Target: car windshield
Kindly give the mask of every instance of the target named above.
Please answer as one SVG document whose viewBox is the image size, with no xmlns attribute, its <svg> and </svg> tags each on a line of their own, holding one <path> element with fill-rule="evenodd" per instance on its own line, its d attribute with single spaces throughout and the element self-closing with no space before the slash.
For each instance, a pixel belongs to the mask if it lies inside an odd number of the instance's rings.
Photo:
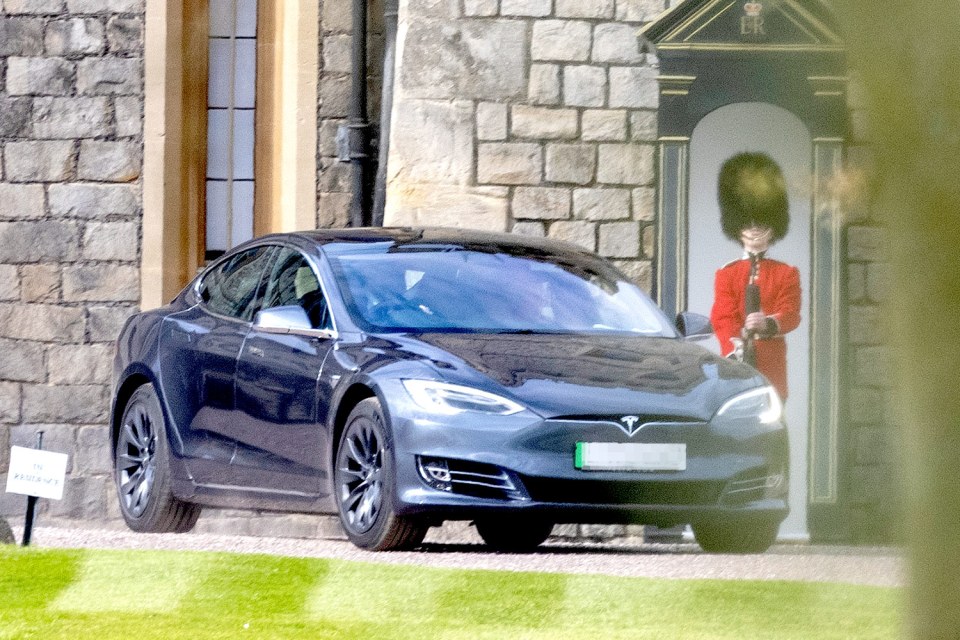
<svg viewBox="0 0 960 640">
<path fill-rule="evenodd" d="M 552 254 L 517 246 L 475 247 L 453 244 L 399 244 L 383 242 L 367 244 L 344 244 L 327 247 L 327 253 L 347 306 L 360 327 L 373 332 L 428 331 L 571 333 L 624 333 L 669 337 L 677 336 L 667 319 L 643 291 L 603 261 L 585 254 Z"/>
</svg>

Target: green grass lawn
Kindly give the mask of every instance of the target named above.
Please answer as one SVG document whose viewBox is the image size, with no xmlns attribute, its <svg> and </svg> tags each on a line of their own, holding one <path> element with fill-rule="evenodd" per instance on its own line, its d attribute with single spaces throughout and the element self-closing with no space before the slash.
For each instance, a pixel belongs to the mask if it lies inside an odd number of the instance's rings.
<svg viewBox="0 0 960 640">
<path fill-rule="evenodd" d="M 597 576 L 440 569 L 341 561 L 237 554 L 158 551 L 43 550 L 0 545 L 0 638 L 129 640 L 241 638 L 406 639 L 417 640 L 528 639 L 711 638 L 734 639 L 895 638 L 898 634 L 901 593 L 898 589 L 811 583 L 699 580 L 662 580 Z"/>
</svg>

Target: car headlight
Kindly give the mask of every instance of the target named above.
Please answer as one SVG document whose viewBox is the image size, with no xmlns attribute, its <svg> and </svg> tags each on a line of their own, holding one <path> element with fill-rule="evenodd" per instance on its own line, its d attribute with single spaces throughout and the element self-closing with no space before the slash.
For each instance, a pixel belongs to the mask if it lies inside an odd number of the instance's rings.
<svg viewBox="0 0 960 640">
<path fill-rule="evenodd" d="M 771 424 L 780 420 L 783 412 L 783 404 L 776 390 L 769 385 L 742 393 L 726 401 L 717 412 L 716 416 L 732 419 L 743 419 L 756 418 L 763 424 Z"/>
<path fill-rule="evenodd" d="M 524 410 L 522 405 L 497 395 L 469 387 L 429 380 L 407 379 L 402 381 L 405 388 L 417 405 L 431 412 L 450 415 L 468 411 L 491 413 L 501 415 L 511 415 Z"/>
</svg>

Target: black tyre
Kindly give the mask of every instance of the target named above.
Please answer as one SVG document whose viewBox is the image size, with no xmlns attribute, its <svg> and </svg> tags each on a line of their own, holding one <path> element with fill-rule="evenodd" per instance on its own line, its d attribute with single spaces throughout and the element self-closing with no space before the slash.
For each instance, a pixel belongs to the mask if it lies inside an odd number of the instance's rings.
<svg viewBox="0 0 960 640">
<path fill-rule="evenodd" d="M 185 532 L 193 529 L 202 509 L 197 505 L 179 500 L 172 494 L 170 479 L 170 455 L 164 415 L 152 384 L 145 384 L 137 389 L 130 398 L 124 410 L 115 446 L 115 479 L 122 516 L 130 529 L 141 532 Z"/>
<path fill-rule="evenodd" d="M 756 520 L 752 521 L 711 522 L 694 523 L 692 527 L 696 541 L 704 551 L 711 553 L 728 553 L 737 554 L 764 553 L 776 540 L 779 529 L 779 521 Z"/>
<path fill-rule="evenodd" d="M 517 553 L 525 553 L 532 552 L 549 537 L 553 528 L 553 522 L 527 518 L 505 517 L 491 517 L 476 520 L 474 524 L 480 536 L 488 546 L 497 551 Z"/>
<path fill-rule="evenodd" d="M 428 528 L 421 519 L 399 516 L 394 512 L 395 476 L 389 434 L 379 402 L 373 397 L 359 403 L 351 412 L 339 442 L 334 475 L 335 494 L 341 523 L 345 533 L 352 543 L 363 549 L 379 551 L 413 548 L 421 543 Z"/>
</svg>

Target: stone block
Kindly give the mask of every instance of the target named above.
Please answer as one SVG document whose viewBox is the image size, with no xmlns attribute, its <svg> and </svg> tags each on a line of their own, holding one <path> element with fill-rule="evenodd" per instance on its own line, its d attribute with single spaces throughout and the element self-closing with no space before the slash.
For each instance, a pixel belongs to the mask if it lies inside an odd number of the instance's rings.
<svg viewBox="0 0 960 640">
<path fill-rule="evenodd" d="M 627 112 L 623 110 L 588 109 L 582 112 L 581 137 L 584 141 L 621 142 L 627 139 Z"/>
<path fill-rule="evenodd" d="M 540 184 L 543 171 L 543 153 L 540 145 L 533 143 L 480 143 L 477 167 L 477 181 L 481 184 L 502 184 L 509 185 Z"/>
<path fill-rule="evenodd" d="M 637 142 L 653 142 L 657 140 L 658 132 L 658 128 L 657 111 L 637 111 L 631 112 L 630 117 L 631 139 Z"/>
<path fill-rule="evenodd" d="M 37 98 L 34 103 L 33 128 L 32 137 L 42 139 L 62 139 L 91 138 L 111 135 L 114 131 L 108 98 L 60 97 L 51 97 L 47 98 Z"/>
<path fill-rule="evenodd" d="M 352 67 L 351 57 L 352 53 L 352 36 L 348 35 L 337 34 L 328 36 L 323 38 L 322 54 L 323 62 L 323 69 L 324 73 L 341 73 L 350 74 Z"/>
<path fill-rule="evenodd" d="M 11 15 L 26 14 L 52 14 L 61 13 L 64 8 L 64 0 L 4 0 L 3 5 L 3 9 L 6 13 Z"/>
<path fill-rule="evenodd" d="M 893 281 L 893 271 L 890 263 L 873 263 L 866 266 L 866 289 L 869 300 L 873 302 L 883 303 L 891 299 L 892 295 Z"/>
<path fill-rule="evenodd" d="M 848 393 L 848 417 L 854 424 L 878 424 L 887 418 L 886 411 L 887 407 L 884 397 L 884 392 L 878 389 L 850 385 Z"/>
<path fill-rule="evenodd" d="M 0 301 L 14 301 L 20 299 L 20 278 L 18 274 L 18 268 L 14 265 L 0 265 Z"/>
<path fill-rule="evenodd" d="M 77 256 L 79 245 L 79 231 L 75 223 L 43 219 L 39 220 L 8 222 L 0 222 L 0 263 L 31 263 L 35 262 L 73 260 Z"/>
<path fill-rule="evenodd" d="M 508 129 L 508 112 L 507 105 L 502 103 L 481 102 L 477 106 L 477 136 L 480 141 L 500 141 L 507 139 Z"/>
<path fill-rule="evenodd" d="M 563 139 L 576 138 L 578 131 L 578 114 L 576 110 L 570 109 L 560 109 L 523 105 L 514 105 L 512 109 L 512 119 L 511 132 L 515 137 L 539 140 L 546 139 Z"/>
<path fill-rule="evenodd" d="M 61 217 L 98 218 L 109 216 L 131 217 L 139 214 L 141 207 L 141 193 L 140 186 L 123 184 L 111 185 L 74 183 L 51 185 L 49 189 L 49 205 L 51 215 Z"/>
<path fill-rule="evenodd" d="M 506 16 L 535 17 L 541 17 L 550 15 L 552 7 L 552 0 L 501 0 L 501 15 Z"/>
<path fill-rule="evenodd" d="M 854 383 L 858 386 L 869 386 L 889 389 L 892 385 L 892 369 L 893 359 L 889 348 L 882 346 L 861 346 L 853 348 L 853 361 Z"/>
<path fill-rule="evenodd" d="M 596 230 L 596 224 L 592 222 L 582 221 L 558 221 L 550 224 L 549 237 L 553 239 L 560 240 L 576 244 L 590 251 L 595 251 L 597 247 Z"/>
<path fill-rule="evenodd" d="M 413 183 L 435 183 L 451 185 L 464 185 L 470 182 L 473 170 L 474 154 L 474 108 L 472 103 L 467 101 L 441 101 L 411 100 L 401 102 L 395 109 L 392 128 L 391 155 L 388 169 L 390 182 L 397 181 L 402 184 Z"/>
<path fill-rule="evenodd" d="M 851 305 L 848 309 L 848 339 L 851 344 L 862 345 L 876 345 L 885 342 L 885 333 L 883 323 L 884 314 L 882 314 L 879 307 L 863 305 Z"/>
<path fill-rule="evenodd" d="M 655 257 L 656 247 L 656 230 L 654 225 L 647 225 L 642 228 L 641 236 L 642 242 L 643 256 L 649 259 L 653 259 Z"/>
<path fill-rule="evenodd" d="M 60 301 L 60 294 L 61 284 L 59 264 L 33 264 L 21 266 L 21 289 L 23 302 L 32 303 L 56 303 Z"/>
<path fill-rule="evenodd" d="M 533 29 L 533 38 L 531 48 L 532 59 L 536 61 L 552 61 L 585 62 L 590 58 L 591 26 L 588 22 L 571 20 L 543 20 L 535 22 Z"/>
<path fill-rule="evenodd" d="M 142 135 L 143 131 L 144 105 L 143 100 L 137 97 L 125 96 L 119 96 L 114 99 L 115 109 L 115 119 L 116 135 L 119 137 L 136 137 Z"/>
<path fill-rule="evenodd" d="M 464 12 L 467 17 L 489 17 L 497 15 L 499 7 L 499 0 L 465 0 L 464 5 Z"/>
<path fill-rule="evenodd" d="M 456 19 L 461 17 L 461 4 L 460 0 L 416 0 L 409 9 L 408 17 L 424 20 L 447 20 Z M 401 21 L 405 17 L 401 14 Z"/>
<path fill-rule="evenodd" d="M 10 57 L 7 62 L 6 85 L 9 95 L 66 95 L 72 91 L 76 75 L 76 70 L 73 63 L 63 58 L 17 57 Z"/>
<path fill-rule="evenodd" d="M 551 182 L 571 183 L 585 186 L 593 181 L 596 169 L 596 146 L 587 144 L 549 144 L 546 148 L 546 179 Z"/>
<path fill-rule="evenodd" d="M 549 105 L 559 104 L 561 88 L 560 81 L 560 66 L 555 64 L 532 64 L 530 71 L 530 77 L 528 87 L 528 99 L 532 104 Z"/>
<path fill-rule="evenodd" d="M 650 145 L 618 144 L 600 144 L 597 177 L 598 182 L 608 184 L 641 185 L 651 184 L 654 178 L 654 147 Z"/>
<path fill-rule="evenodd" d="M 626 189 L 600 188 L 592 189 L 576 189 L 573 194 L 573 211 L 575 219 L 594 220 L 618 220 L 630 218 L 630 191 Z"/>
<path fill-rule="evenodd" d="M 57 56 L 76 56 L 101 54 L 104 50 L 106 40 L 103 25 L 100 20 L 93 18 L 72 18 L 74 19 L 52 21 L 47 27 L 44 42 L 47 55 Z"/>
<path fill-rule="evenodd" d="M 43 185 L 27 184 L 14 184 L 0 183 L 0 220 L 23 219 L 36 219 L 45 216 L 44 193 Z"/>
<path fill-rule="evenodd" d="M 652 221 L 656 218 L 656 190 L 651 187 L 641 187 L 633 190 L 632 193 L 633 218 L 637 220 Z"/>
<path fill-rule="evenodd" d="M 849 263 L 848 266 L 847 292 L 848 300 L 853 303 L 864 301 L 867 297 L 866 279 L 867 269 L 867 265 L 860 263 Z"/>
<path fill-rule="evenodd" d="M 615 5 L 615 0 L 556 0 L 556 16 L 562 18 L 607 19 L 614 17 Z"/>
<path fill-rule="evenodd" d="M 24 423 L 91 424 L 104 422 L 108 414 L 107 387 L 102 385 L 40 385 L 24 384 L 23 389 L 23 402 L 22 410 Z"/>
<path fill-rule="evenodd" d="M 638 222 L 613 222 L 599 224 L 599 238 L 598 253 L 603 256 L 611 258 L 632 258 L 640 256 L 640 227 Z"/>
<path fill-rule="evenodd" d="M 40 343 L 29 341 L 0 339 L 0 353 L 3 353 L 3 357 L 0 361 L 0 379 L 18 382 L 43 382 L 47 378 L 44 363 L 44 349 Z"/>
<path fill-rule="evenodd" d="M 533 237 L 546 237 L 546 232 L 544 223 L 539 221 L 516 221 L 511 228 L 511 233 L 524 236 Z"/>
<path fill-rule="evenodd" d="M 67 6 L 69 11 L 76 14 L 97 13 L 143 14 L 145 11 L 145 0 L 67 0 Z"/>
<path fill-rule="evenodd" d="M 43 41 L 44 23 L 41 19 L 17 17 L 12 17 L 0 15 L 0 57 L 5 58 L 11 56 L 37 56 L 43 53 Z"/>
<path fill-rule="evenodd" d="M 613 260 L 615 266 L 621 271 L 635 284 L 648 294 L 651 294 L 653 289 L 653 269 L 650 262 L 637 260 Z"/>
<path fill-rule="evenodd" d="M 77 89 L 81 95 L 143 95 L 143 69 L 142 58 L 132 58 L 106 57 L 85 59 L 79 62 L 77 68 Z"/>
<path fill-rule="evenodd" d="M 582 65 L 573 65 L 564 67 L 563 78 L 563 90 L 564 104 L 568 106 L 589 107 L 602 107 L 606 104 L 607 84 L 606 70 L 602 67 Z"/>
<path fill-rule="evenodd" d="M 525 95 L 527 88 L 526 60 L 528 60 L 526 26 L 521 20 L 484 20 L 480 21 L 441 22 L 425 21 L 409 25 L 399 74 L 400 94 L 411 99 L 459 100 L 472 99 L 493 101 L 517 99 Z"/>
<path fill-rule="evenodd" d="M 888 260 L 890 255 L 889 233 L 881 227 L 850 226 L 847 232 L 848 243 L 847 256 L 849 260 L 861 262 L 877 262 Z"/>
<path fill-rule="evenodd" d="M 347 226 L 349 218 L 349 214 L 352 198 L 351 193 L 323 193 L 319 195 L 318 204 L 318 211 L 317 218 L 318 228 L 342 228 Z"/>
<path fill-rule="evenodd" d="M 110 428 L 105 424 L 94 426 L 85 426 L 77 430 L 76 436 L 77 442 L 75 450 L 73 467 L 76 474 L 89 476 L 94 475 L 103 475 L 112 473 L 112 460 L 110 442 Z"/>
<path fill-rule="evenodd" d="M 337 33 L 348 33 L 352 32 L 352 4 L 351 0 L 325 0 L 322 4 L 321 23 L 321 27 L 324 33 L 336 32 Z"/>
<path fill-rule="evenodd" d="M 9 182 L 60 182 L 70 178 L 74 168 L 74 143 L 70 141 L 27 141 L 23 142 L 7 142 L 4 155 L 4 174 Z"/>
<path fill-rule="evenodd" d="M 640 51 L 637 29 L 634 25 L 619 23 L 609 23 L 595 26 L 591 59 L 595 63 L 641 64 L 646 56 Z"/>
<path fill-rule="evenodd" d="M 32 100 L 28 97 L 18 97 L 12 98 L 0 97 L 0 138 L 10 138 L 23 137 L 27 131 L 32 120 Z"/>
<path fill-rule="evenodd" d="M 111 141 L 81 140 L 77 173 L 80 180 L 115 182 L 131 182 L 140 177 L 143 163 L 142 150 L 142 145 L 133 141 Z"/>
<path fill-rule="evenodd" d="M 141 18 L 131 18 L 119 16 L 112 16 L 107 23 L 107 38 L 110 52 L 116 54 L 135 54 L 143 51 L 143 22 Z"/>
<path fill-rule="evenodd" d="M 348 113 L 351 88 L 349 76 L 331 75 L 324 75 L 320 81 L 320 107 L 319 112 L 322 117 L 346 117 Z"/>
<path fill-rule="evenodd" d="M 662 0 L 616 0 L 616 17 L 618 21 L 643 23 L 650 21 L 663 12 L 664 8 Z"/>
<path fill-rule="evenodd" d="M 140 275 L 138 266 L 120 266 L 112 265 L 90 265 L 68 266 L 63 269 L 63 299 L 69 302 L 137 302 L 140 298 Z"/>
<path fill-rule="evenodd" d="M 51 384 L 84 385 L 96 384 L 109 385 L 111 381 L 112 369 L 112 361 L 114 349 L 112 344 L 98 344 L 68 345 L 51 346 L 47 352 L 47 379 Z"/>
<path fill-rule="evenodd" d="M 318 187 L 319 191 L 323 193 L 330 192 L 338 192 L 347 193 L 351 192 L 352 168 L 352 164 L 336 161 L 326 160 L 321 162 L 321 166 L 319 174 Z"/>
<path fill-rule="evenodd" d="M 108 476 L 100 476 L 86 477 L 70 474 L 66 480 L 63 499 L 58 501 L 49 501 L 49 517 L 54 518 L 70 518 L 75 519 L 98 520 L 102 519 L 108 508 L 107 498 L 111 495 L 110 488 L 113 480 Z"/>
<path fill-rule="evenodd" d="M 91 342 L 111 342 L 115 341 L 127 319 L 137 311 L 137 307 L 125 306 L 90 306 L 88 312 L 86 335 Z"/>
<path fill-rule="evenodd" d="M 515 190 L 512 202 L 512 214 L 514 219 L 566 219 L 570 217 L 571 203 L 570 189 L 545 187 L 520 187 Z"/>
<path fill-rule="evenodd" d="M 610 106 L 614 108 L 622 107 L 640 109 L 656 109 L 659 104 L 659 91 L 657 80 L 658 70 L 650 67 L 615 67 L 610 68 L 609 72 L 610 92 Z"/>
<path fill-rule="evenodd" d="M 139 253 L 139 225 L 133 222 L 92 222 L 87 225 L 83 235 L 82 256 L 89 260 L 114 260 L 131 262 L 137 260 Z"/>
<path fill-rule="evenodd" d="M 508 216 L 508 189 L 501 187 L 473 187 L 462 185 L 430 185 L 392 184 L 388 188 L 385 222 L 386 226 L 441 226 L 478 229 L 490 231 L 506 231 Z"/>
<path fill-rule="evenodd" d="M 51 342 L 77 342 L 84 337 L 84 314 L 82 309 L 56 305 L 38 304 L 0 304 L 0 337 Z"/>
<path fill-rule="evenodd" d="M 12 424 L 19 423 L 21 419 L 20 409 L 21 399 L 21 385 L 16 383 L 0 381 L 0 423 L 5 423 Z M 9 447 L 9 442 L 2 450 L 2 455 L 8 451 Z M 0 431 L 7 434 L 6 428 L 0 427 Z M 0 471 L 4 468 L 0 466 Z M 10 439 L 7 435 L 6 439 Z"/>
</svg>

